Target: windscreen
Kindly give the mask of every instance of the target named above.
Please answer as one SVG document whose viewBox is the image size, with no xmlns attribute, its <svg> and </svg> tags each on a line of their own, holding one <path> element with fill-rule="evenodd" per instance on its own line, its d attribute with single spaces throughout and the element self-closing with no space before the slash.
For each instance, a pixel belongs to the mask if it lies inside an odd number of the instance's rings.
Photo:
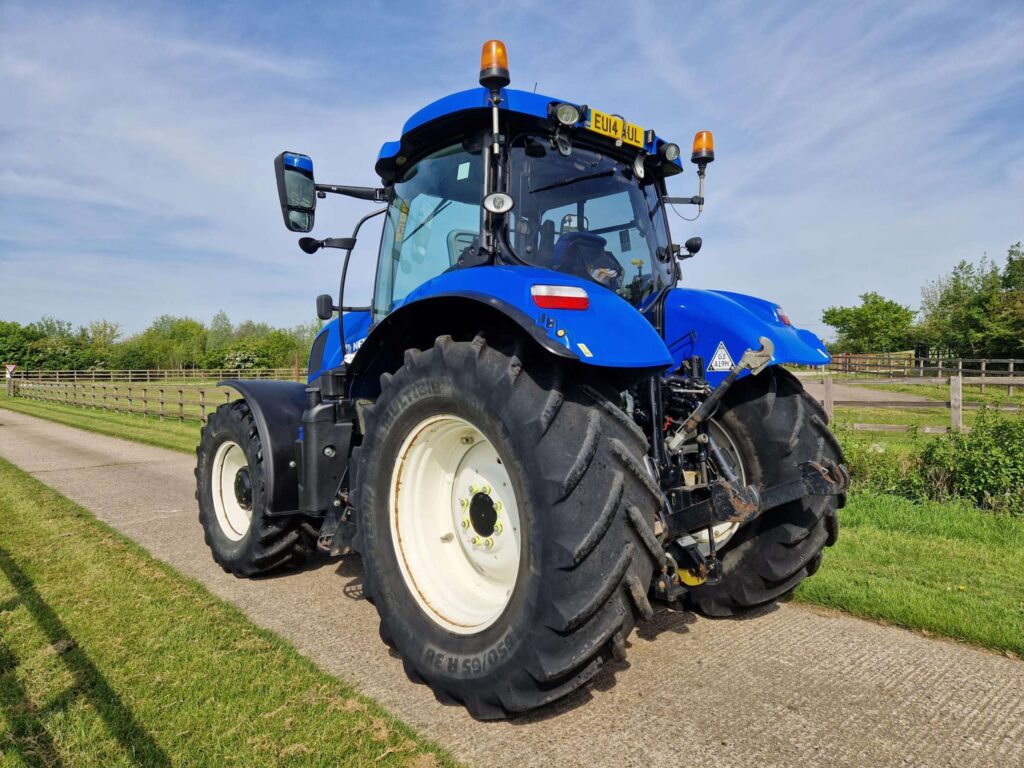
<svg viewBox="0 0 1024 768">
<path fill-rule="evenodd" d="M 508 190 L 516 202 L 510 224 L 510 236 L 517 255 L 528 263 L 590 279 L 614 291 L 638 307 L 671 282 L 672 266 L 668 234 L 656 181 L 638 179 L 629 164 L 583 147 L 573 147 L 568 157 L 559 153 L 547 138 L 528 136 L 517 139 L 511 147 Z"/>
</svg>

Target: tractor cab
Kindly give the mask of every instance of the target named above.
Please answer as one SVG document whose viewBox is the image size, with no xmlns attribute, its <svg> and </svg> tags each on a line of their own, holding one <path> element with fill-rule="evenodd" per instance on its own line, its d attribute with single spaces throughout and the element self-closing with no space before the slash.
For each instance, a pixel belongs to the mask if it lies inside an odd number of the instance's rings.
<svg viewBox="0 0 1024 768">
<path fill-rule="evenodd" d="M 667 199 L 664 179 L 683 171 L 679 148 L 644 127 L 595 108 L 509 88 L 507 53 L 498 41 L 486 43 L 481 62 L 481 87 L 451 94 L 421 109 L 406 122 L 399 140 L 383 144 L 374 168 L 384 184 L 374 195 L 387 204 L 378 259 L 371 319 L 376 324 L 406 302 L 415 289 L 446 273 L 486 265 L 532 266 L 583 279 L 609 290 L 640 309 L 675 284 L 677 273 L 666 213 L 666 202 L 703 203 L 703 198 Z M 288 207 L 288 176 L 278 175 L 286 226 L 302 232 L 312 225 L 312 206 L 298 212 Z M 308 203 L 310 190 L 351 194 L 355 188 L 313 184 L 312 161 L 303 157 L 291 176 L 300 180 Z M 693 153 L 701 178 L 713 155 L 711 133 L 701 131 Z"/>
</svg>

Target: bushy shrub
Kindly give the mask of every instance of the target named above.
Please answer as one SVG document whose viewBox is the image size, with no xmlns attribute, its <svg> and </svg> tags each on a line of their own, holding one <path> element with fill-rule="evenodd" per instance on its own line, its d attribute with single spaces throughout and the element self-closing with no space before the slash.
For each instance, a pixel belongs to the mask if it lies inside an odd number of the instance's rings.
<svg viewBox="0 0 1024 768">
<path fill-rule="evenodd" d="M 946 498 L 957 496 L 969 499 L 978 506 L 992 509 L 1024 514 L 1024 415 L 1006 417 L 994 411 L 981 410 L 970 434 L 950 434 L 938 440 L 928 442 L 920 452 L 920 474 L 932 491 L 933 497 Z"/>
<path fill-rule="evenodd" d="M 970 434 L 951 433 L 933 438 L 927 438 L 914 433 L 909 444 L 890 444 L 838 427 L 836 433 L 842 444 L 855 490 L 871 490 L 916 499 L 946 500 L 959 497 L 968 500 L 980 507 L 1024 516 L 1024 414 L 1007 416 L 995 411 L 981 410 Z"/>
</svg>

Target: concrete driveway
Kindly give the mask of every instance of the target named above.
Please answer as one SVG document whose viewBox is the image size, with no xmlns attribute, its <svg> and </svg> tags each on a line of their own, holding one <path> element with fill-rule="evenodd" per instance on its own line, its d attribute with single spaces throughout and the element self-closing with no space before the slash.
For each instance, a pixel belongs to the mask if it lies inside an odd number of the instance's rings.
<svg viewBox="0 0 1024 768">
<path fill-rule="evenodd" d="M 376 610 L 362 599 L 359 561 L 322 561 L 302 572 L 254 581 L 235 580 L 213 563 L 202 540 L 193 497 L 192 457 L 89 433 L 0 409 L 0 454 L 85 507 L 160 558 L 241 608 L 257 623 L 286 638 L 328 672 L 342 677 L 469 763 L 484 766 L 723 766 L 1024 766 L 1024 663 L 991 653 L 834 613 L 786 604 L 742 620 L 709 620 L 663 610 L 633 638 L 627 665 L 604 670 L 588 689 L 526 718 L 510 722 L 478 723 L 459 708 L 439 705 L 426 687 L 408 682 L 400 663 L 378 639 Z"/>
</svg>

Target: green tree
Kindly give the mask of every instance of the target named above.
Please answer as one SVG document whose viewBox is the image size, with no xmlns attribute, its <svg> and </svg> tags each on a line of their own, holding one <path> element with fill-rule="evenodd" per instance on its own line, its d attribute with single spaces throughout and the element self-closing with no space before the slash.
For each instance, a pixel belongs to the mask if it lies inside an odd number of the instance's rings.
<svg viewBox="0 0 1024 768">
<path fill-rule="evenodd" d="M 1002 276 L 1002 286 L 1005 290 L 1016 291 L 1024 291 L 1024 246 L 1020 241 L 1008 247 L 1007 262 L 1004 268 Z"/>
<path fill-rule="evenodd" d="M 872 291 L 860 295 L 861 305 L 849 307 L 829 307 L 823 312 L 822 321 L 836 329 L 837 340 L 833 347 L 836 351 L 856 352 L 892 352 L 907 349 L 911 343 L 911 331 L 915 312 L 911 309 Z"/>
<path fill-rule="evenodd" d="M 950 273 L 927 284 L 922 291 L 922 315 L 921 330 L 924 338 L 932 347 L 959 357 L 980 357 L 989 352 L 986 337 L 993 306 L 1001 289 L 1001 278 L 997 265 L 983 258 L 977 265 L 962 259 Z"/>
<path fill-rule="evenodd" d="M 222 309 L 216 313 L 211 321 L 207 336 L 207 349 L 212 352 L 223 350 L 229 346 L 233 338 L 234 329 L 228 316 Z"/>
<path fill-rule="evenodd" d="M 12 321 L 0 321 L 0 363 L 14 363 L 24 368 L 33 367 L 34 358 L 31 352 L 32 344 L 44 338 L 43 334 L 32 325 L 24 326 Z"/>
</svg>

